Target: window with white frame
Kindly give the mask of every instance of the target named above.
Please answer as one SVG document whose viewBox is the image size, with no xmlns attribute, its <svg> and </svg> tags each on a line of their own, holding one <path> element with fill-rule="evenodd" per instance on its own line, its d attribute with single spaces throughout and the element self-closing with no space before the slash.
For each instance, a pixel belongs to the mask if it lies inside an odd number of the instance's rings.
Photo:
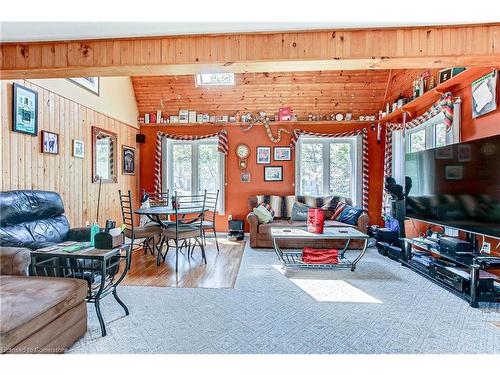
<svg viewBox="0 0 500 375">
<path fill-rule="evenodd" d="M 176 191 L 180 194 L 188 195 L 202 193 L 205 189 L 209 192 L 215 192 L 219 190 L 218 212 L 222 214 L 224 211 L 224 155 L 218 151 L 218 138 L 212 138 L 212 139 L 185 141 L 165 139 L 162 148 L 163 156 L 163 179 L 162 183 L 164 188 L 169 190 L 172 194 Z"/>
<path fill-rule="evenodd" d="M 444 122 L 444 116 L 441 112 L 439 115 L 435 116 L 422 124 L 412 129 L 406 130 L 406 136 L 408 141 L 406 144 L 406 153 L 415 152 L 438 147 L 444 146 L 453 142 L 452 136 L 453 132 L 447 132 L 445 123 Z"/>
<path fill-rule="evenodd" d="M 403 138 L 403 130 L 397 130 L 393 131 L 392 142 L 392 151 L 393 156 L 392 163 L 392 175 L 399 184 L 404 184 L 404 178 L 406 174 L 404 169 L 405 159 L 405 153 L 417 152 L 422 150 L 444 146 L 450 144 L 459 142 L 460 136 L 460 124 L 461 100 L 456 98 L 454 104 L 453 122 L 450 130 L 446 132 L 446 126 L 444 122 L 444 114 L 440 113 L 422 124 L 412 129 L 406 130 Z"/>
<path fill-rule="evenodd" d="M 361 181 L 360 155 L 361 149 L 359 137 L 330 138 L 301 136 L 297 144 L 296 161 L 296 195 L 322 196 L 335 195 L 352 198 L 354 204 L 360 203 Z"/>
</svg>

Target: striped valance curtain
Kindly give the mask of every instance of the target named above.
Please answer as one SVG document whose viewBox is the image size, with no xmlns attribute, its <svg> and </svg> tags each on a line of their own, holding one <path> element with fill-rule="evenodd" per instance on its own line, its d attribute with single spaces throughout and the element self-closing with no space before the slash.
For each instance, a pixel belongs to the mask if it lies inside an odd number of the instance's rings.
<svg viewBox="0 0 500 375">
<path fill-rule="evenodd" d="M 186 141 L 193 141 L 206 139 L 213 138 L 218 138 L 218 151 L 224 154 L 224 155 L 228 155 L 228 138 L 226 130 L 222 130 L 218 132 L 206 135 L 184 135 L 170 134 L 162 132 L 161 131 L 157 133 L 156 145 L 155 160 L 155 191 L 159 193 L 162 190 L 161 183 L 162 180 L 161 175 L 162 166 L 161 168 L 162 158 L 162 143 L 163 139 L 168 139 Z"/>
<path fill-rule="evenodd" d="M 358 136 L 362 136 L 362 207 L 364 210 L 368 210 L 369 191 L 369 169 L 368 146 L 368 136 L 366 127 L 354 131 L 334 133 L 322 133 L 310 132 L 299 129 L 295 129 L 292 134 L 290 147 L 294 148 L 300 136 L 304 135 L 316 137 L 324 137 L 337 138 Z"/>
</svg>

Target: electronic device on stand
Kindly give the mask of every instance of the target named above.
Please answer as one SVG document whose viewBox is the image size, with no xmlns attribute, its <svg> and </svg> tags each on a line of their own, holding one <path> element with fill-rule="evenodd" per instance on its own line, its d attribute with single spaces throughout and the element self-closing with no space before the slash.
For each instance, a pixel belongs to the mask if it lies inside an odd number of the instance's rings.
<svg viewBox="0 0 500 375">
<path fill-rule="evenodd" d="M 481 254 L 477 236 L 485 236 L 500 240 L 500 175 L 497 170 L 500 163 L 500 135 L 476 140 L 408 153 L 405 157 L 406 184 L 410 181 L 413 185 L 412 193 L 406 194 L 406 218 L 429 224 L 425 237 L 405 238 L 403 251 L 399 260 L 404 265 L 449 291 L 466 300 L 475 308 L 481 302 L 500 302 L 500 279 L 494 270 L 500 270 L 500 256 Z M 444 227 L 452 228 L 457 232 L 456 236 L 445 235 Z M 458 230 L 462 231 L 462 235 L 458 236 Z"/>
</svg>

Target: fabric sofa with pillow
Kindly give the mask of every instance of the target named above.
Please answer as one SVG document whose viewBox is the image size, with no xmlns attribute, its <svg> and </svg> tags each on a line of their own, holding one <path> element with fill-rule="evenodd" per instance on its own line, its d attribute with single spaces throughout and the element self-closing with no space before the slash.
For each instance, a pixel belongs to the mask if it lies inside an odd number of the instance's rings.
<svg viewBox="0 0 500 375">
<path fill-rule="evenodd" d="M 271 228 L 276 227 L 302 227 L 306 226 L 306 221 L 302 220 L 293 220 L 292 213 L 302 206 L 305 208 L 312 207 L 321 207 L 325 212 L 325 227 L 335 227 L 348 226 L 353 227 L 366 234 L 369 221 L 369 217 L 367 213 L 348 206 L 352 206 L 352 202 L 349 198 L 345 198 L 333 196 L 329 197 L 317 197 L 297 196 L 293 195 L 283 196 L 258 195 L 249 197 L 248 202 L 248 206 L 250 213 L 246 216 L 249 226 L 250 246 L 253 248 L 272 248 Z M 272 221 L 267 223 L 261 223 L 258 217 L 254 212 L 255 207 L 264 204 L 270 209 L 274 216 Z M 314 246 L 320 248 L 336 248 L 343 247 L 346 242 L 342 241 L 325 240 L 327 241 L 315 241 Z M 280 241 L 280 247 L 285 248 L 300 248 L 312 245 L 310 241 L 300 241 L 293 240 L 289 241 Z M 352 212 L 346 211 L 344 215 L 346 223 L 338 220 L 343 211 L 339 213 L 335 211 L 340 207 L 341 210 L 345 207 L 351 208 Z M 353 240 L 350 244 L 349 249 L 360 249 L 363 245 L 363 241 Z M 353 223 L 353 215 L 357 222 L 354 224 L 348 224 L 347 222 Z M 303 216 L 299 212 L 298 216 Z"/>
</svg>

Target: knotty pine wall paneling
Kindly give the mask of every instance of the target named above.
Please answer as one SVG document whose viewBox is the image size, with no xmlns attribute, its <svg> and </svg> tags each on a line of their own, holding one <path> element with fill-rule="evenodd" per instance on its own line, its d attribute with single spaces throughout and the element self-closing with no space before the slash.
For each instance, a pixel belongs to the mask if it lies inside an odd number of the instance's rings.
<svg viewBox="0 0 500 375">
<path fill-rule="evenodd" d="M 112 219 L 121 224 L 121 213 L 118 193 L 119 189 L 132 191 L 135 203 L 137 202 L 139 182 L 139 156 L 136 152 L 136 176 L 122 175 L 122 145 L 137 147 L 134 139 L 139 130 L 134 126 L 121 122 L 43 88 L 27 80 L 19 80 L 15 82 L 38 92 L 38 136 L 36 137 L 12 131 L 12 81 L 1 81 L 1 148 L 0 152 L 2 169 L 1 190 L 31 189 L 57 191 L 61 194 L 71 226 L 83 226 L 87 222 L 94 222 L 97 210 L 98 184 L 91 183 L 92 165 L 91 136 L 91 127 L 96 126 L 116 133 L 118 137 L 117 183 L 102 184 L 100 214 L 100 224 L 104 225 L 106 219 Z M 47 130 L 59 134 L 59 155 L 45 154 L 41 152 L 41 130 Z M 84 140 L 85 144 L 85 157 L 81 159 L 72 156 L 72 139 Z"/>
</svg>

